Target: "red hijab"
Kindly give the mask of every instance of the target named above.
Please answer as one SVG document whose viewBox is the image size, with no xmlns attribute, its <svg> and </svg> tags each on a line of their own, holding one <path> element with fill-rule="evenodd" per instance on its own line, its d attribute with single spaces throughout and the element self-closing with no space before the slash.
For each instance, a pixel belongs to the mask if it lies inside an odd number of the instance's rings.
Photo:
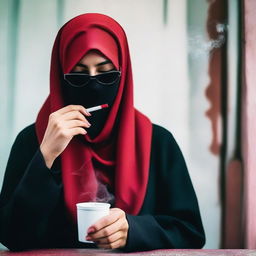
<svg viewBox="0 0 256 256">
<path fill-rule="evenodd" d="M 64 151 L 60 154 L 65 203 L 70 214 L 76 221 L 76 203 L 96 200 L 99 187 L 98 180 L 112 186 L 115 196 L 115 206 L 130 214 L 137 215 L 142 207 L 146 191 L 149 173 L 152 130 L 152 124 L 148 118 L 134 108 L 133 99 L 133 83 L 130 56 L 126 35 L 121 26 L 114 20 L 106 15 L 94 13 L 89 13 L 75 17 L 64 25 L 58 32 L 52 51 L 50 77 L 50 93 L 38 114 L 36 121 L 36 133 L 40 145 L 47 127 L 49 115 L 65 106 L 62 98 L 60 77 L 65 73 L 69 72 L 88 51 L 94 49 L 99 51 L 114 63 L 116 68 L 121 68 L 121 78 L 118 92 L 104 127 L 98 136 L 91 140 L 87 134 L 82 137 L 83 141 L 74 136 Z"/>
</svg>

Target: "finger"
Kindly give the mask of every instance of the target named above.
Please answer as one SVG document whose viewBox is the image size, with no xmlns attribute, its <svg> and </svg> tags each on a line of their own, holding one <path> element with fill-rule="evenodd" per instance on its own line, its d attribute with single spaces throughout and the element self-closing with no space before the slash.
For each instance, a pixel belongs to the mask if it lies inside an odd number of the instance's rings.
<svg viewBox="0 0 256 256">
<path fill-rule="evenodd" d="M 71 128 L 70 130 L 69 128 L 67 132 L 68 136 L 68 137 L 72 137 L 79 134 L 85 135 L 87 132 L 84 128 Z"/>
<path fill-rule="evenodd" d="M 87 121 L 87 120 L 84 115 L 80 112 L 76 110 L 77 111 L 71 111 L 66 113 L 60 116 L 62 117 L 59 117 L 63 120 L 70 120 L 75 119 L 83 121 Z"/>
<path fill-rule="evenodd" d="M 82 127 L 89 128 L 91 126 L 89 122 L 88 121 L 84 122 L 86 121 L 74 120 L 69 120 L 71 121 L 66 121 L 65 123 L 65 127 L 68 128 Z"/>
<path fill-rule="evenodd" d="M 120 212 L 120 208 L 112 208 L 111 207 L 110 212 L 118 212 L 116 211 Z"/>
<path fill-rule="evenodd" d="M 117 231 L 119 232 L 116 232 L 109 236 L 93 240 L 95 242 L 98 244 L 109 244 L 114 242 L 118 240 L 123 237 L 124 237 L 124 233 L 121 231 Z"/>
<path fill-rule="evenodd" d="M 76 111 L 80 111 L 82 113 L 87 116 L 92 115 L 81 105 L 70 105 L 66 106 L 56 111 L 55 113 L 59 114 L 63 114 L 68 112 L 76 110 Z"/>
<path fill-rule="evenodd" d="M 120 214 L 119 211 L 110 211 L 110 214 L 104 217 L 99 220 L 88 229 L 88 233 L 95 233 L 104 228 L 110 225 L 115 222 L 120 218 Z"/>
<path fill-rule="evenodd" d="M 96 245 L 100 248 L 107 249 L 116 249 L 124 246 L 124 242 L 123 239 L 120 239 L 112 243 L 108 244 L 98 244 Z"/>
<path fill-rule="evenodd" d="M 105 238 L 112 235 L 117 232 L 119 232 L 122 228 L 123 224 L 124 226 L 124 221 L 120 219 L 117 220 L 117 221 L 105 227 L 94 233 L 89 233 L 87 237 L 92 239 L 93 241 L 96 240 L 100 239 Z"/>
</svg>

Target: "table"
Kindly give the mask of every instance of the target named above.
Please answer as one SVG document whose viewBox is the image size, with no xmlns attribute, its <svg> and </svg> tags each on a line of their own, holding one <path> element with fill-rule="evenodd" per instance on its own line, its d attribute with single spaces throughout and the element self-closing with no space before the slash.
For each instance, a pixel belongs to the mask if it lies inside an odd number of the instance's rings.
<svg viewBox="0 0 256 256">
<path fill-rule="evenodd" d="M 200 250 L 183 250 L 179 249 L 171 250 L 172 249 L 164 250 L 158 250 L 142 252 L 130 253 L 123 253 L 118 250 L 113 250 L 91 249 L 49 249 L 45 250 L 35 250 L 20 252 L 12 252 L 5 250 L 0 250 L 0 256 L 16 256 L 14 255 L 21 256 L 80 256 L 95 255 L 93 256 L 103 255 L 116 256 L 121 255 L 125 256 L 126 255 L 158 255 L 181 256 L 209 256 L 207 255 L 214 256 L 256 256 L 256 250 L 208 250 L 204 249 Z"/>
</svg>

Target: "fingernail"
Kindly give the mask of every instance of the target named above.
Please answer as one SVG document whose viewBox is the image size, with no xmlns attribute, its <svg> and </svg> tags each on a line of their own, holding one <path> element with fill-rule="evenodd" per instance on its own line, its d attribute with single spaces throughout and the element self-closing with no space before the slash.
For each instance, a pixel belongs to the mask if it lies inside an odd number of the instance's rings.
<svg viewBox="0 0 256 256">
<path fill-rule="evenodd" d="M 88 116 L 92 116 L 91 115 L 87 110 L 85 111 Z"/>
<path fill-rule="evenodd" d="M 89 241 L 93 240 L 90 238 L 92 237 L 87 236 L 86 235 L 86 240 Z"/>
<path fill-rule="evenodd" d="M 91 233 L 95 232 L 95 229 L 93 228 L 89 228 L 87 232 L 88 234 Z"/>
<path fill-rule="evenodd" d="M 90 127 L 92 125 L 86 120 L 84 121 L 86 125 Z"/>
</svg>

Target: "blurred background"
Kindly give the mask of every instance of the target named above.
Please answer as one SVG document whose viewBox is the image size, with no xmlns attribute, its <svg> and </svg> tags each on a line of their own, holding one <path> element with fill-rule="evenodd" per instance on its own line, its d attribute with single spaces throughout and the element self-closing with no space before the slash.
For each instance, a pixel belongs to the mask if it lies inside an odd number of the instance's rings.
<svg viewBox="0 0 256 256">
<path fill-rule="evenodd" d="M 172 132 L 181 148 L 187 163 L 193 184 L 197 194 L 206 236 L 205 248 L 213 249 L 224 248 L 255 248 L 256 238 L 254 230 L 256 207 L 253 198 L 254 189 L 253 174 L 255 144 L 253 133 L 256 127 L 255 114 L 256 97 L 254 72 L 250 66 L 255 62 L 256 52 L 254 44 L 256 35 L 252 20 L 256 10 L 256 1 L 250 0 L 98 0 L 87 0 L 0 0 L 0 156 L 0 189 L 3 179 L 6 165 L 12 144 L 19 131 L 34 122 L 39 111 L 49 92 L 49 73 L 51 50 L 57 32 L 64 23 L 75 16 L 83 13 L 94 12 L 106 14 L 117 20 L 125 30 L 128 38 L 133 69 L 135 106 L 150 118 L 152 122 L 163 126 Z"/>
</svg>

